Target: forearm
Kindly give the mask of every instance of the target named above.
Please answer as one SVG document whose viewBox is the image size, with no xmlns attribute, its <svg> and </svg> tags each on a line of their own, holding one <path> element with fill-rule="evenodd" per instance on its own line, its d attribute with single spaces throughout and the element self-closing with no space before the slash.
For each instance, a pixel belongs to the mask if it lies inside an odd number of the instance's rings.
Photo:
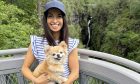
<svg viewBox="0 0 140 84">
<path fill-rule="evenodd" d="M 72 84 L 78 77 L 79 79 L 79 64 L 78 55 L 78 51 L 76 47 L 70 54 L 69 57 L 69 62 L 70 76 L 69 74 L 68 81 L 67 80 L 66 84 Z"/>
<path fill-rule="evenodd" d="M 66 83 L 67 84 L 73 84 L 73 82 L 79 78 L 79 73 L 77 72 L 71 72 L 71 74 L 70 74 Z"/>
<path fill-rule="evenodd" d="M 32 81 L 36 79 L 35 78 L 32 74 L 31 69 L 30 71 L 30 67 L 33 63 L 35 59 L 34 54 L 33 56 L 32 50 L 31 43 L 28 49 L 27 54 L 25 56 L 24 61 L 22 67 L 22 72 L 24 76 L 28 79 Z"/>
<path fill-rule="evenodd" d="M 35 81 L 36 78 L 33 76 L 31 70 L 29 68 L 23 67 L 22 70 L 23 75 L 28 79 L 31 81 Z"/>
</svg>

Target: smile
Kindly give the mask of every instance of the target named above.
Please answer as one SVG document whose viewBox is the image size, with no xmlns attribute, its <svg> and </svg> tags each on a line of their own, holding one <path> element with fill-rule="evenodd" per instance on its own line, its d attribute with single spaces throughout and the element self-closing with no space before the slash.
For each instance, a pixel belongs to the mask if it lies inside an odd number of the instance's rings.
<svg viewBox="0 0 140 84">
<path fill-rule="evenodd" d="M 51 24 L 51 26 L 55 28 L 59 26 L 59 24 Z"/>
</svg>

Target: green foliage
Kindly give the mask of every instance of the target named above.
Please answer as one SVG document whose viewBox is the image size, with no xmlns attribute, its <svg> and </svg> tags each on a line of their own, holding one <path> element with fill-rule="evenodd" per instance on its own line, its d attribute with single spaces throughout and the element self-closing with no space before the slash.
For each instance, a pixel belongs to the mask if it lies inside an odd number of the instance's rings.
<svg viewBox="0 0 140 84">
<path fill-rule="evenodd" d="M 35 32 L 36 32 L 33 27 L 34 26 L 27 24 L 29 23 L 25 23 L 25 22 L 21 20 L 24 19 L 28 19 L 24 17 L 22 18 L 20 17 L 25 15 L 25 12 L 22 10 L 13 5 L 7 4 L 4 3 L 6 2 L 0 1 L 0 11 L 3 11 L 1 12 L 0 13 L 0 49 L 16 48 L 25 47 L 27 47 L 28 46 L 30 41 L 29 42 L 30 38 L 29 39 L 30 34 L 31 34 Z"/>
<path fill-rule="evenodd" d="M 129 59 L 134 60 L 140 63 L 140 10 L 140 0 L 61 0 L 65 5 L 69 27 L 69 32 L 71 37 L 75 37 L 80 39 L 81 40 L 82 38 L 81 32 L 82 28 L 85 32 L 87 29 L 87 20 L 88 16 L 92 16 L 93 17 L 92 21 L 93 23 L 91 26 L 91 32 L 90 49 L 109 53 L 117 55 L 128 58 Z M 0 45 L 0 49 L 13 48 L 21 47 L 25 46 L 26 47 L 29 42 L 29 35 L 33 33 L 39 34 L 42 30 L 37 28 L 39 28 L 39 23 L 37 15 L 37 0 L 2 0 L 8 3 L 14 4 L 12 5 L 3 3 L 5 2 L 0 1 L 0 13 Z M 41 0 L 43 4 L 44 3 L 49 0 Z M 9 2 L 12 1 L 14 2 Z M 33 29 L 36 28 L 35 30 Z M 81 41 L 80 43 L 81 46 Z M 6 45 L 5 47 L 3 46 Z"/>
<path fill-rule="evenodd" d="M 131 1 L 130 4 L 130 14 L 134 17 L 136 18 L 134 19 L 139 19 L 140 17 L 139 18 L 140 14 L 140 7 L 139 9 L 140 5 L 140 0 L 133 0 L 135 1 Z"/>
<path fill-rule="evenodd" d="M 79 35 L 80 30 L 79 25 L 70 25 L 68 26 L 69 30 L 70 37 L 75 38 L 79 38 L 81 36 L 79 36 L 80 34 Z M 83 48 L 84 47 L 81 42 L 81 40 L 78 47 L 81 48 Z M 81 39 L 79 39 L 79 40 L 80 40 Z"/>
<path fill-rule="evenodd" d="M 91 34 L 90 49 L 100 51 L 109 53 L 121 56 L 135 61 L 140 62 L 140 40 L 139 41 L 140 35 L 140 0 L 87 0 L 83 0 L 83 1 L 80 7 L 78 7 L 79 20 L 80 26 L 82 29 L 86 31 L 87 29 L 87 20 L 88 16 L 92 16 L 93 18 L 93 23 L 91 26 Z M 82 36 L 81 34 L 80 36 Z"/>
<path fill-rule="evenodd" d="M 37 13 L 37 0 L 2 0 L 5 2 L 9 4 L 11 4 L 17 7 L 18 9 L 23 10 L 24 10 L 24 15 L 21 15 L 17 18 L 21 19 L 19 20 L 22 21 L 22 23 L 27 23 L 34 26 L 36 28 L 40 27 L 39 26 L 39 23 Z"/>
<path fill-rule="evenodd" d="M 75 38 L 79 38 L 79 36 L 78 32 L 80 32 L 79 28 L 80 30 L 79 25 L 70 25 L 68 26 L 70 31 L 69 32 L 71 37 Z"/>
<path fill-rule="evenodd" d="M 102 51 L 114 54 L 125 57 L 132 60 L 137 60 L 135 61 L 139 62 L 138 59 L 140 55 L 140 51 L 139 53 L 140 47 L 140 38 L 139 40 L 140 36 L 140 26 L 137 25 L 140 25 L 139 21 L 140 19 L 140 17 L 137 16 L 140 16 L 137 12 L 139 12 L 137 7 L 136 10 L 137 11 L 131 11 L 130 8 L 132 8 L 132 5 L 129 5 L 133 3 L 132 0 L 130 4 L 130 2 L 126 2 L 128 3 L 123 7 L 120 9 L 123 9 L 120 14 L 118 14 L 116 18 L 113 19 L 115 20 L 111 22 L 113 23 L 108 24 L 107 28 L 106 26 L 106 30 L 105 39 L 103 45 L 101 48 L 101 52 Z M 139 5 L 135 5 L 135 7 L 134 8 L 138 6 Z M 129 7 L 125 7 L 126 5 Z M 140 1 L 139 2 L 140 4 Z"/>
<path fill-rule="evenodd" d="M 0 24 L 9 24 L 19 21 L 19 17 L 23 15 L 24 15 L 24 11 L 17 8 L 16 6 L 7 4 L 7 5 L 2 1 L 0 1 L 0 9 L 1 13 L 0 11 L 0 17 L 1 23 Z"/>
<path fill-rule="evenodd" d="M 0 43 L 0 47 L 1 45 L 0 49 L 8 49 L 6 48 L 10 49 L 11 48 L 15 48 L 28 47 L 30 41 L 28 40 L 30 40 L 29 36 L 32 32 L 33 31 L 33 27 L 32 27 L 29 25 L 27 25 L 19 23 L 13 23 L 15 24 L 4 25 L 0 25 L 0 41 L 1 39 Z"/>
</svg>

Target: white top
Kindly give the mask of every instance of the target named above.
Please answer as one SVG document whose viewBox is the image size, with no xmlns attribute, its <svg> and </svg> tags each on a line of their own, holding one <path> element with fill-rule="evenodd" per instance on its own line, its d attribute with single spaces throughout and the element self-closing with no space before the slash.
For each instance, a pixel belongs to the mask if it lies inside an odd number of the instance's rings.
<svg viewBox="0 0 140 84">
<path fill-rule="evenodd" d="M 48 43 L 46 39 L 43 39 L 43 37 L 39 37 L 34 35 L 29 36 L 31 37 L 31 39 L 32 51 L 35 57 L 39 62 L 39 63 L 43 60 L 45 59 L 44 45 L 48 45 Z M 72 50 L 78 46 L 79 42 L 79 41 L 80 40 L 76 39 L 69 38 L 68 41 L 68 56 Z M 69 73 L 70 73 L 68 65 L 68 57 L 67 60 L 65 64 L 64 65 L 65 70 L 63 74 L 64 77 L 68 77 Z"/>
</svg>

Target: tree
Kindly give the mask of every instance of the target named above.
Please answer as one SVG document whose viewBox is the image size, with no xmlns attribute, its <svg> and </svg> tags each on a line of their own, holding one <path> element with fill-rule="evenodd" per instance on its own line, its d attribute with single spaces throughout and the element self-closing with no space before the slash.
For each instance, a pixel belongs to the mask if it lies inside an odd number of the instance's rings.
<svg viewBox="0 0 140 84">
<path fill-rule="evenodd" d="M 33 29 L 32 25 L 29 24 L 24 22 L 25 21 L 21 21 L 24 19 L 22 18 L 27 19 L 25 18 L 24 17 L 25 14 L 24 11 L 20 9 L 13 5 L 8 4 L 4 3 L 6 2 L 0 1 L 0 11 L 3 11 L 1 12 L 0 13 L 0 49 L 16 48 L 25 47 L 27 47 L 28 46 L 30 41 L 29 40 L 29 35 L 35 32 L 34 27 Z M 23 18 L 20 17 L 23 16 Z"/>
<path fill-rule="evenodd" d="M 140 1 L 138 0 L 97 0 L 93 0 L 93 2 L 89 0 L 86 1 L 84 0 L 83 4 L 82 3 L 78 12 L 80 26 L 82 29 L 82 30 L 86 32 L 87 28 L 87 20 L 88 16 L 92 16 L 93 18 L 93 23 L 91 26 L 92 31 L 91 32 L 91 38 L 90 45 L 89 49 L 94 50 L 100 51 L 112 54 L 121 56 L 135 61 L 140 62 L 140 39 L 139 41 L 140 35 Z M 80 35 L 82 40 L 84 35 Z M 86 4 L 86 5 L 82 5 L 84 4 Z"/>
</svg>

